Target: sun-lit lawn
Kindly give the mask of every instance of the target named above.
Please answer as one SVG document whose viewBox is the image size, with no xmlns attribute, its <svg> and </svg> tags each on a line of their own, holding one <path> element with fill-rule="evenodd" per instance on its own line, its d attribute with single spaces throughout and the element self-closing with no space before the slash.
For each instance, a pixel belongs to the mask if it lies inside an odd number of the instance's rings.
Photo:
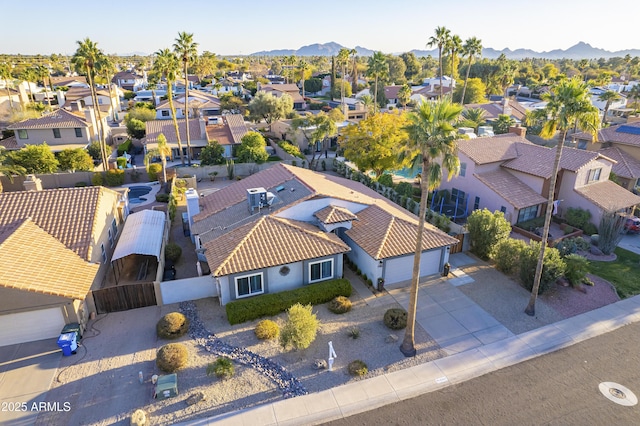
<svg viewBox="0 0 640 426">
<path fill-rule="evenodd" d="M 589 267 L 590 273 L 606 279 L 616 287 L 618 294 L 621 298 L 625 298 L 640 294 L 640 255 L 617 247 L 615 251 L 617 258 L 614 262 L 591 261 Z"/>
</svg>

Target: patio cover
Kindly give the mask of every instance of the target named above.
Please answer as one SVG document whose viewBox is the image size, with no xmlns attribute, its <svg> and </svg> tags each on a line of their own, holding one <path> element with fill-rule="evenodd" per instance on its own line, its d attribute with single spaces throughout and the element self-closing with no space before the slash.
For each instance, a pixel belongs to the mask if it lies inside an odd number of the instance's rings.
<svg viewBox="0 0 640 426">
<path fill-rule="evenodd" d="M 120 237 L 112 257 L 112 261 L 122 258 L 132 254 L 137 254 L 155 256 L 160 263 L 160 257 L 164 232 L 166 218 L 166 214 L 161 211 L 147 210 L 142 211 L 130 214 L 127 219 Z"/>
</svg>

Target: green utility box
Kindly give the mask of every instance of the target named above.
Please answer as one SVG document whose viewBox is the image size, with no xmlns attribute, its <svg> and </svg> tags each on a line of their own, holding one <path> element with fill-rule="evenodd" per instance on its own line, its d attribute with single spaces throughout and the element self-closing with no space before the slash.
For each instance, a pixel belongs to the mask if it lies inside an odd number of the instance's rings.
<svg viewBox="0 0 640 426">
<path fill-rule="evenodd" d="M 177 380 L 177 374 L 171 374 L 169 375 L 159 376 L 155 387 L 154 398 L 159 399 L 165 399 L 177 396 L 178 395 Z"/>
</svg>

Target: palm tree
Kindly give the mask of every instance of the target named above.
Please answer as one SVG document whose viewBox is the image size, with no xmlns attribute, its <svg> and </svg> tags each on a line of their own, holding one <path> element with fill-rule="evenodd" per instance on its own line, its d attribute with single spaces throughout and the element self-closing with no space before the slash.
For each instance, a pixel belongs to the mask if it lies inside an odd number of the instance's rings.
<svg viewBox="0 0 640 426">
<path fill-rule="evenodd" d="M 383 53 L 378 51 L 379 52 L 374 52 L 373 56 L 369 58 L 368 63 L 368 68 L 367 75 L 375 77 L 374 102 L 374 113 L 377 112 L 378 100 L 378 80 L 388 74 L 388 65 L 386 61 L 386 57 Z"/>
<path fill-rule="evenodd" d="M 452 80 L 457 77 L 457 72 L 456 65 L 457 55 L 462 49 L 462 42 L 461 38 L 457 35 L 452 35 L 448 41 L 447 46 L 449 53 L 451 65 L 451 76 Z"/>
<path fill-rule="evenodd" d="M 352 57 L 352 92 L 354 95 L 357 91 L 358 76 L 357 59 L 357 50 L 354 48 L 349 51 L 349 53 Z"/>
<path fill-rule="evenodd" d="M 182 147 L 180 134 L 175 107 L 173 101 L 173 85 L 176 80 L 179 69 L 179 61 L 176 55 L 170 50 L 165 48 L 157 52 L 153 67 L 155 72 L 160 76 L 164 76 L 167 87 L 167 95 L 173 123 L 176 135 L 176 139 L 181 160 L 183 167 L 185 164 L 184 154 Z"/>
<path fill-rule="evenodd" d="M 97 98 L 95 83 L 96 71 L 96 67 L 104 55 L 101 50 L 96 46 L 98 45 L 87 37 L 82 41 L 77 41 L 78 47 L 72 58 L 72 62 L 75 68 L 86 75 L 90 88 L 93 104 L 93 108 L 97 118 L 97 123 L 102 155 L 103 169 L 108 170 L 108 159 L 106 143 L 103 126 L 101 113 Z"/>
<path fill-rule="evenodd" d="M 634 100 L 633 104 L 634 108 L 638 109 L 638 99 L 640 99 L 640 84 L 637 84 L 633 86 L 629 92 L 629 98 Z"/>
<path fill-rule="evenodd" d="M 7 153 L 4 147 L 0 146 L 0 176 L 7 176 L 12 184 L 14 175 L 24 176 L 27 172 L 25 168 L 19 165 L 13 164 L 12 159 L 8 158 Z M 3 188 L 2 183 L 0 180 L 0 193 L 3 193 Z"/>
<path fill-rule="evenodd" d="M 562 80 L 552 89 L 551 93 L 545 94 L 541 98 L 547 102 L 546 108 L 534 111 L 534 115 L 546 118 L 540 135 L 545 138 L 550 139 L 560 132 L 549 188 L 545 218 L 541 242 L 547 241 L 553 208 L 555 189 L 563 147 L 568 131 L 575 126 L 592 135 L 592 142 L 596 142 L 600 119 L 598 109 L 591 103 L 588 85 L 579 78 L 575 78 Z M 535 305 L 541 278 L 546 244 L 542 243 L 535 274 L 532 291 L 528 305 L 525 310 L 526 315 L 535 316 Z"/>
<path fill-rule="evenodd" d="M 338 53 L 337 58 L 338 64 L 340 64 L 342 68 L 341 77 L 341 103 L 342 111 L 344 114 L 344 106 L 345 108 L 344 99 L 344 94 L 345 74 L 345 70 L 349 60 L 349 49 L 345 48 L 341 48 Z"/>
<path fill-rule="evenodd" d="M 443 88 L 442 83 L 443 79 L 442 52 L 443 48 L 447 43 L 450 37 L 450 31 L 444 27 L 437 27 L 435 30 L 435 35 L 430 37 L 427 46 L 429 47 L 438 46 L 439 65 L 440 85 L 440 97 L 444 96 L 443 95 Z"/>
<path fill-rule="evenodd" d="M 172 155 L 172 150 L 167 143 L 167 139 L 163 133 L 158 134 L 157 147 L 153 149 L 149 150 L 145 156 L 144 163 L 146 167 L 148 167 L 151 159 L 154 157 L 160 157 L 162 166 L 163 176 L 163 182 L 166 183 L 167 182 L 166 171 L 166 163 L 167 165 L 166 157 Z"/>
<path fill-rule="evenodd" d="M 36 77 L 42 80 L 43 86 L 45 90 L 45 94 L 49 108 L 51 110 L 51 100 L 49 96 L 49 87 L 47 83 L 48 79 L 50 83 L 50 78 L 49 69 L 42 65 L 38 65 L 35 69 Z"/>
<path fill-rule="evenodd" d="M 35 69 L 31 68 L 27 68 L 20 74 L 20 78 L 26 83 L 29 90 L 29 101 L 35 103 L 35 98 L 32 89 L 31 83 L 36 81 L 38 77 L 37 76 Z"/>
<path fill-rule="evenodd" d="M 5 81 L 5 90 L 6 90 L 10 105 L 10 109 L 13 110 L 13 101 L 9 86 L 10 84 L 10 80 L 12 79 L 11 68 L 8 63 L 2 63 L 0 66 L 0 78 Z"/>
<path fill-rule="evenodd" d="M 478 127 L 484 124 L 486 115 L 486 110 L 479 108 L 469 108 L 463 110 L 461 115 L 463 119 L 460 124 L 464 127 L 472 127 L 477 135 Z"/>
<path fill-rule="evenodd" d="M 108 86 L 112 116 L 113 121 L 116 121 L 116 115 L 115 106 L 113 101 L 114 97 L 113 91 L 112 82 L 113 77 L 116 72 L 115 62 L 108 55 L 103 55 L 100 59 L 96 65 L 97 70 L 99 75 L 104 78 L 105 81 Z"/>
<path fill-rule="evenodd" d="M 306 75 L 308 72 L 310 68 L 309 64 L 304 60 L 302 58 L 299 62 L 297 67 L 301 77 L 302 95 L 304 100 L 305 94 L 305 90 L 304 85 L 306 77 Z"/>
<path fill-rule="evenodd" d="M 418 287 L 420 279 L 420 263 L 422 252 L 423 235 L 425 224 L 428 191 L 437 188 L 440 184 L 442 179 L 443 167 L 448 171 L 448 180 L 459 172 L 459 160 L 457 154 L 457 133 L 454 125 L 463 109 L 460 105 L 452 103 L 449 98 L 442 98 L 435 102 L 423 102 L 416 111 L 409 113 L 408 117 L 409 123 L 405 128 L 408 134 L 408 149 L 409 155 L 416 153 L 414 164 L 421 161 L 421 197 L 419 211 L 418 226 L 409 301 L 407 326 L 400 350 L 406 356 L 414 356 L 416 352 L 414 338 L 417 303 Z"/>
<path fill-rule="evenodd" d="M 606 102 L 603 113 L 602 122 L 603 127 L 606 123 L 607 114 L 612 102 L 620 98 L 620 94 L 612 90 L 608 90 L 599 95 L 598 100 Z"/>
<path fill-rule="evenodd" d="M 182 61 L 184 66 L 185 92 L 185 109 L 186 129 L 187 151 L 187 157 L 189 167 L 191 164 L 192 153 L 190 143 L 189 120 L 189 105 L 188 107 L 189 96 L 188 65 L 190 61 L 196 61 L 198 56 L 197 49 L 198 43 L 194 42 L 192 33 L 181 32 L 175 40 L 173 47 L 175 52 Z"/>
<path fill-rule="evenodd" d="M 467 57 L 467 67 L 461 100 L 461 104 L 464 105 L 468 78 L 469 78 L 470 69 L 474 58 L 481 55 L 482 51 L 482 44 L 481 40 L 475 37 L 470 37 L 472 38 L 467 39 L 462 47 L 462 51 L 463 55 Z"/>
</svg>

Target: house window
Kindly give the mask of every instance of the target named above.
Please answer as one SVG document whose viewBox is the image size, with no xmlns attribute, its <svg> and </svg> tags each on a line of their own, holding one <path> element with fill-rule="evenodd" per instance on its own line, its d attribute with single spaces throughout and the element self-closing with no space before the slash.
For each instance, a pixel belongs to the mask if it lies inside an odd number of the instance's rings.
<svg viewBox="0 0 640 426">
<path fill-rule="evenodd" d="M 169 111 L 167 110 L 162 110 L 161 112 L 161 116 L 164 117 L 169 117 L 170 115 L 169 116 Z"/>
<path fill-rule="evenodd" d="M 506 214 L 506 208 L 505 206 L 501 206 L 500 211 L 504 214 Z"/>
<path fill-rule="evenodd" d="M 538 206 L 533 206 L 522 209 L 520 209 L 518 215 L 518 223 L 526 221 L 534 218 L 537 217 Z"/>
<path fill-rule="evenodd" d="M 474 206 L 474 210 L 475 210 L 479 209 L 480 199 L 481 198 L 477 196 L 475 197 Z"/>
<path fill-rule="evenodd" d="M 263 273 L 258 273 L 258 274 L 243 276 L 235 278 L 236 290 L 236 297 L 239 298 L 246 297 L 258 294 L 264 293 L 262 279 L 263 281 Z"/>
<path fill-rule="evenodd" d="M 589 171 L 589 174 L 587 179 L 587 183 L 597 181 L 600 179 L 601 171 L 602 173 L 602 168 L 596 168 L 598 169 L 593 169 Z"/>
<path fill-rule="evenodd" d="M 75 134 L 75 136 L 80 138 L 81 136 L 82 138 L 82 129 L 80 128 L 74 128 Z"/>
<path fill-rule="evenodd" d="M 314 282 L 333 278 L 333 259 L 330 259 L 318 262 L 309 263 L 309 282 Z"/>
<path fill-rule="evenodd" d="M 54 138 L 61 138 L 61 136 L 60 129 L 58 128 L 54 128 L 53 130 L 52 128 L 53 132 Z"/>
<path fill-rule="evenodd" d="M 113 234 L 110 228 L 108 231 L 108 238 L 110 246 L 111 247 L 113 247 L 114 243 Z"/>
<path fill-rule="evenodd" d="M 586 150 L 587 146 L 587 141 L 583 140 L 579 140 L 577 146 L 578 149 Z"/>
<path fill-rule="evenodd" d="M 28 134 L 27 130 L 23 129 L 19 129 L 21 130 L 18 130 L 18 135 L 19 139 L 28 139 Z"/>
<path fill-rule="evenodd" d="M 466 173 L 467 164 L 465 163 L 460 163 L 460 167 L 459 176 L 464 177 L 465 177 Z"/>
<path fill-rule="evenodd" d="M 101 252 L 102 262 L 105 263 L 106 263 L 107 259 L 107 254 L 105 249 L 104 244 L 101 244 Z"/>
<path fill-rule="evenodd" d="M 466 195 L 464 191 L 459 190 L 455 188 L 452 188 L 451 191 L 451 201 L 454 202 L 457 200 L 463 201 Z"/>
<path fill-rule="evenodd" d="M 116 219 L 113 219 L 112 223 L 111 224 L 111 230 L 113 234 L 113 235 L 117 235 L 117 224 Z"/>
</svg>

